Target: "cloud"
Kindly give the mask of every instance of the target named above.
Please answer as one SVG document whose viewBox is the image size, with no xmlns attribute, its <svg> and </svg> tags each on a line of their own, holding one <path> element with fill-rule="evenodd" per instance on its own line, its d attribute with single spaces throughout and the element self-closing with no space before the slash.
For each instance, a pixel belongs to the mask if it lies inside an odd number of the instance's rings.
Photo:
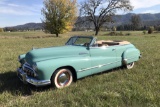
<svg viewBox="0 0 160 107">
<path fill-rule="evenodd" d="M 41 11 L 42 5 L 38 5 L 32 4 L 34 5 L 29 5 L 14 3 L 8 3 L 8 1 L 2 0 L 0 3 L 0 14 L 13 15 L 40 15 L 41 13 Z"/>
<path fill-rule="evenodd" d="M 147 10 L 145 11 L 140 12 L 142 13 L 159 13 L 159 11 L 155 10 Z"/>
<path fill-rule="evenodd" d="M 20 5 L 14 4 L 8 4 L 8 6 L 15 7 L 20 7 Z"/>
<path fill-rule="evenodd" d="M 37 23 L 41 22 L 40 18 L 42 17 L 41 12 L 41 10 L 43 6 L 43 0 L 0 0 L 0 18 L 1 24 L 0 22 L 0 27 L 12 26 L 19 25 L 31 22 L 37 22 Z"/>
<path fill-rule="evenodd" d="M 160 0 L 130 0 L 132 5 L 134 6 L 134 9 L 145 8 L 154 6 L 160 4 Z"/>
<path fill-rule="evenodd" d="M 7 8 L 7 9 L 3 7 L 0 7 L 0 13 L 4 14 L 13 15 L 34 15 L 36 14 L 30 11 L 25 10 L 25 12 L 23 9 L 17 10 L 19 9 Z"/>
</svg>

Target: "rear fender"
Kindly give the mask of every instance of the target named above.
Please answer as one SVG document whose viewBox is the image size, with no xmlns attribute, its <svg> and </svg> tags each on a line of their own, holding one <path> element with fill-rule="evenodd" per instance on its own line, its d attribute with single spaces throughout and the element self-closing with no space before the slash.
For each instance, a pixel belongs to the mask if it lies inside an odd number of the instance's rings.
<svg viewBox="0 0 160 107">
<path fill-rule="evenodd" d="M 140 51 L 138 49 L 134 48 L 130 48 L 128 49 L 123 52 L 122 59 L 123 64 L 126 65 L 129 63 L 133 62 L 138 61 L 141 55 L 140 56 Z"/>
</svg>

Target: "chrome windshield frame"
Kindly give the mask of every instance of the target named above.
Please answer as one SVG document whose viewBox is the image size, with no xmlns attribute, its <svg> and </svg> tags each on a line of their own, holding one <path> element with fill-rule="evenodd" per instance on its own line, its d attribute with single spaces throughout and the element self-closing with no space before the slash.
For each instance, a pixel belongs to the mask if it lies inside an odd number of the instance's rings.
<svg viewBox="0 0 160 107">
<path fill-rule="evenodd" d="M 64 44 L 67 45 L 79 46 L 81 45 L 76 45 L 74 44 L 78 38 L 87 38 L 91 39 L 89 43 L 89 46 L 92 46 L 95 42 L 96 38 L 95 38 L 92 36 L 73 36 Z M 71 40 L 74 40 L 74 41 L 70 43 Z M 73 39 L 73 38 L 74 38 L 75 39 Z"/>
</svg>

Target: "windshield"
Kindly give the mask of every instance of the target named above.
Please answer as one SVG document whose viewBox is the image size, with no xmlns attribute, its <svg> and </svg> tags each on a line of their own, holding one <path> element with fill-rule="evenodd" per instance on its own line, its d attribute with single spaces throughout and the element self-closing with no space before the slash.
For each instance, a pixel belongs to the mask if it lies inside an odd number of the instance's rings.
<svg viewBox="0 0 160 107">
<path fill-rule="evenodd" d="M 66 44 L 66 45 L 70 45 L 81 46 L 89 46 L 92 41 L 93 37 L 89 37 L 77 36 L 73 36 L 75 37 L 71 37 Z"/>
</svg>

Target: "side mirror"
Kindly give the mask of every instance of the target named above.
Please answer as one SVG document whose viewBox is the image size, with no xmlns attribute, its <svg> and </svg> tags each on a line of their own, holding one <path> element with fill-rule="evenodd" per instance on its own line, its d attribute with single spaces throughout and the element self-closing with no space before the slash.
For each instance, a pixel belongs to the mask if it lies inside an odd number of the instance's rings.
<svg viewBox="0 0 160 107">
<path fill-rule="evenodd" d="M 88 43 L 86 44 L 87 50 L 89 50 L 90 44 Z"/>
</svg>

